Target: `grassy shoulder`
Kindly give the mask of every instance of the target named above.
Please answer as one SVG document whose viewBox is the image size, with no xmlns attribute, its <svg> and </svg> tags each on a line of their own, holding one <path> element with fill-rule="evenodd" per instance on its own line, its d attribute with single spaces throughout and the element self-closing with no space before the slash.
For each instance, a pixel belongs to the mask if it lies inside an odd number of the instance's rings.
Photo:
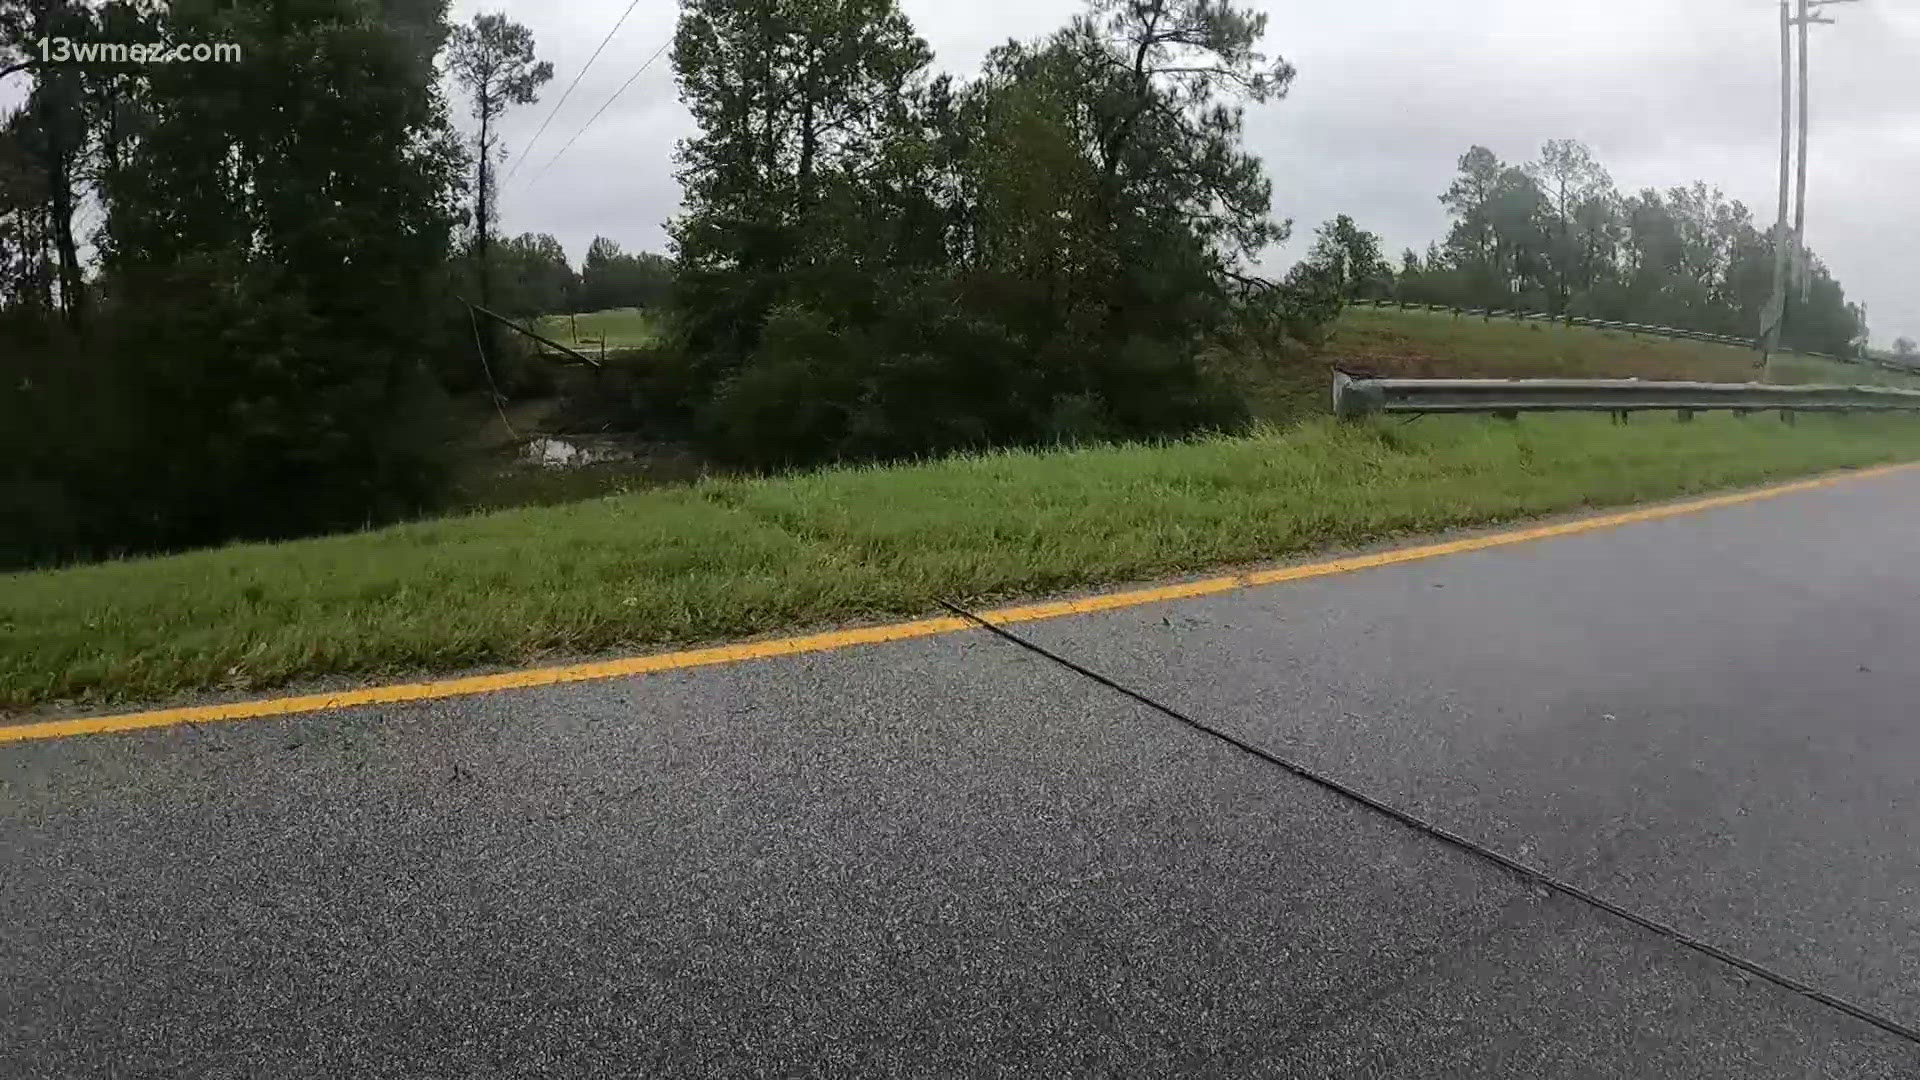
<svg viewBox="0 0 1920 1080">
<path fill-rule="evenodd" d="M 389 676 L 722 638 L 860 618 L 927 613 L 937 597 L 995 598 L 1160 576 L 1433 530 L 1674 496 L 1847 467 L 1920 458 L 1920 420 L 1894 416 L 1808 417 L 1791 427 L 1769 419 L 1708 416 L 1688 425 L 1647 416 L 1624 428 L 1577 414 L 1506 423 L 1465 417 L 1343 425 L 1323 418 L 1285 431 L 1172 444 L 984 454 L 906 466 L 834 469 L 783 478 L 719 480 L 592 501 L 405 525 L 361 534 L 0 577 L 0 710 L 122 705 L 208 690 L 256 691 L 322 675 Z"/>
</svg>

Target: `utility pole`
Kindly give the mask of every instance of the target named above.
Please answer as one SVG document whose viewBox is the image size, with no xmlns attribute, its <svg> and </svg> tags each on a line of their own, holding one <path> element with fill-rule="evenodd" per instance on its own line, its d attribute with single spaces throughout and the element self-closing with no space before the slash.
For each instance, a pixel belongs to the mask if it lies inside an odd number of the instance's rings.
<svg viewBox="0 0 1920 1080">
<path fill-rule="evenodd" d="M 1809 121 L 1809 28 L 1815 24 L 1831 24 L 1835 21 L 1817 13 L 1817 9 L 1836 3 L 1850 3 L 1858 0 L 1797 0 L 1797 15 L 1789 9 L 1788 0 L 1781 0 L 1782 110 L 1781 167 L 1773 294 L 1764 317 L 1761 367 L 1765 367 L 1779 347 L 1784 328 L 1789 274 L 1799 282 L 1803 302 L 1811 291 L 1810 259 L 1805 242 L 1805 225 Z M 1799 95 L 1797 179 L 1791 233 L 1788 229 L 1789 175 L 1793 170 L 1793 27 L 1799 28 L 1798 79 Z"/>
<path fill-rule="evenodd" d="M 1787 0 L 1781 0 L 1779 7 L 1781 54 L 1781 129 L 1780 172 L 1777 223 L 1775 230 L 1775 258 L 1773 288 L 1770 301 L 1763 316 L 1761 358 L 1756 366 L 1764 370 L 1769 366 L 1772 354 L 1778 349 L 1784 324 L 1790 236 L 1788 230 L 1792 144 L 1792 17 Z"/>
<path fill-rule="evenodd" d="M 1797 189 L 1794 232 L 1795 244 L 1795 271 L 1803 303 L 1811 293 L 1810 256 L 1805 240 L 1805 223 L 1808 156 L 1809 116 L 1809 29 L 1812 24 L 1833 24 L 1834 20 L 1815 13 L 1816 9 L 1835 3 L 1857 2 L 1854 0 L 1799 0 L 1799 15 L 1796 21 L 1799 29 L 1798 41 L 1799 115 Z"/>
</svg>

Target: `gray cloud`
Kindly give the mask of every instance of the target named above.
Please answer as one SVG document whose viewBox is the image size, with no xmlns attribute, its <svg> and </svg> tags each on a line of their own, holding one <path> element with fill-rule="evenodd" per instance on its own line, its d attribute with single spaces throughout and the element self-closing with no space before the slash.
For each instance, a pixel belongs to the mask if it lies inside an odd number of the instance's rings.
<svg viewBox="0 0 1920 1080">
<path fill-rule="evenodd" d="M 1478 142 L 1515 161 L 1526 160 L 1546 138 L 1573 137 L 1590 143 L 1625 190 L 1706 180 L 1772 218 L 1778 141 L 1777 23 L 1772 0 L 1498 0 L 1444 5 L 1425 0 L 1313 5 L 1266 0 L 1269 50 L 1295 62 L 1301 75 L 1289 100 L 1249 114 L 1249 140 L 1275 177 L 1276 213 L 1296 220 L 1295 239 L 1270 257 L 1276 267 L 1296 259 L 1317 223 L 1344 211 L 1381 234 L 1392 248 L 1424 246 L 1446 229 L 1438 199 L 1463 151 Z M 1920 13 L 1900 0 L 1869 0 L 1832 9 L 1839 25 L 1816 28 L 1813 70 L 1815 143 L 1810 168 L 1809 242 L 1871 313 L 1876 339 L 1920 334 L 1920 290 L 1912 268 L 1920 261 L 1920 106 L 1914 74 L 1920 57 Z M 502 201 L 507 229 L 554 233 L 577 257 L 596 233 L 632 247 L 659 248 L 680 194 L 672 175 L 673 143 L 691 130 L 663 56 L 537 183 L 528 179 L 672 31 L 678 8 L 665 0 L 643 0 L 541 140 Z M 999 41 L 1043 35 L 1080 9 L 1076 0 L 905 0 L 903 5 L 946 69 L 967 76 Z M 559 74 L 542 103 L 523 110 L 507 125 L 508 146 L 518 152 L 624 6 L 626 0 L 458 0 L 455 16 L 502 9 L 530 27 Z"/>
</svg>

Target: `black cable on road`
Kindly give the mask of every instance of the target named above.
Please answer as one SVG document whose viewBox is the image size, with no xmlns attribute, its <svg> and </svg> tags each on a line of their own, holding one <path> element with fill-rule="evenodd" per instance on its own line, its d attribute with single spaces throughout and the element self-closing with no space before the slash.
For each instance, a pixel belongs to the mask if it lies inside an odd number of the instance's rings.
<svg viewBox="0 0 1920 1080">
<path fill-rule="evenodd" d="M 998 637 L 1136 701 L 1191 728 L 1412 829 L 1496 865 L 1525 880 L 1611 914 L 1677 944 L 1920 1046 L 1920 1030 L 1884 1015 L 1812 987 L 1789 976 L 1685 934 L 1650 917 L 1624 907 L 1371 796 L 1297 762 L 1276 755 L 1192 717 L 1022 637 L 957 604 L 940 599 L 941 606 Z"/>
</svg>

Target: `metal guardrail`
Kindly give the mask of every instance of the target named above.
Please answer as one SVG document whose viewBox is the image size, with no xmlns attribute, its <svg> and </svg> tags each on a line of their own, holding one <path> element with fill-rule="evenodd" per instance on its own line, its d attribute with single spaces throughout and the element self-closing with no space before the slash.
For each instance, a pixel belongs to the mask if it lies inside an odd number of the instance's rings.
<svg viewBox="0 0 1920 1080">
<path fill-rule="evenodd" d="M 1488 413 L 1513 417 L 1523 412 L 1568 411 L 1610 412 L 1621 416 L 1636 411 L 1675 411 L 1687 420 L 1697 411 L 1754 412 L 1780 410 L 1785 417 L 1800 412 L 1920 410 L 1920 391 L 1881 387 L 1816 385 L 1795 386 L 1747 383 L 1657 382 L 1634 380 L 1522 379 L 1384 379 L 1357 377 L 1335 371 L 1333 385 L 1334 412 L 1341 417 L 1356 417 L 1376 413 Z"/>
</svg>

